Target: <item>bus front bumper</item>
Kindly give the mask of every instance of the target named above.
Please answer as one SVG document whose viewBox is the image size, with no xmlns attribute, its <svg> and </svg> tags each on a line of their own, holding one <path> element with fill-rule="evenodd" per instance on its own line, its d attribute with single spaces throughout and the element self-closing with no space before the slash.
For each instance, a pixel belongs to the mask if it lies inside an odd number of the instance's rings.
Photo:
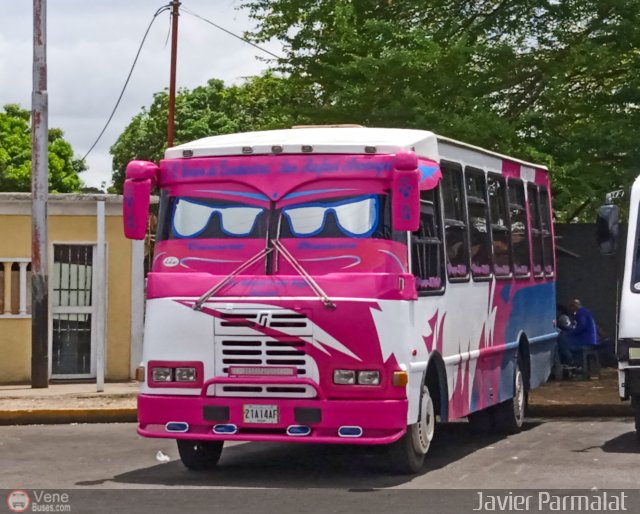
<svg viewBox="0 0 640 514">
<path fill-rule="evenodd" d="M 407 400 L 353 400 L 258 398 L 139 394 L 138 399 L 138 434 L 147 437 L 196 440 L 261 441 L 354 444 L 389 444 L 401 438 L 406 431 L 407 409 Z M 273 423 L 248 423 L 243 419 L 246 405 L 277 406 L 277 421 Z M 359 427 L 363 430 L 360 436 L 339 436 L 338 431 L 341 427 Z M 287 428 L 293 426 L 307 426 L 311 429 L 308 435 L 288 435 Z M 219 425 L 236 426 L 235 433 L 214 433 L 214 427 Z M 167 431 L 167 423 L 186 424 L 187 430 L 183 432 Z"/>
</svg>

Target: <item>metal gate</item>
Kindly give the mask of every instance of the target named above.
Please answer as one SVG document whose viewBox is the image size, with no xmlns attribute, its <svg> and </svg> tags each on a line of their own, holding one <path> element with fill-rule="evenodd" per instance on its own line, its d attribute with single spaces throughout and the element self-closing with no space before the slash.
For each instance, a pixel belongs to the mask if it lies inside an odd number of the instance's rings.
<svg viewBox="0 0 640 514">
<path fill-rule="evenodd" d="M 51 378 L 90 378 L 96 376 L 95 325 L 93 285 L 95 281 L 94 252 L 94 245 L 64 244 L 53 244 L 53 267 L 51 279 L 51 305 L 52 309 L 50 346 L 51 350 Z"/>
</svg>

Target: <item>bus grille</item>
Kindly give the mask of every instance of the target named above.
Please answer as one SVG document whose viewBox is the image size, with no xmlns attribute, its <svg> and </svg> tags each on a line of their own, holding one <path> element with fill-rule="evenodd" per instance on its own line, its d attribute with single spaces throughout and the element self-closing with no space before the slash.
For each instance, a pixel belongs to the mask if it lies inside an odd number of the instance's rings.
<svg viewBox="0 0 640 514">
<path fill-rule="evenodd" d="M 257 310 L 241 312 L 235 310 L 228 312 L 222 312 L 222 317 L 216 317 L 215 336 L 215 360 L 216 376 L 228 377 L 230 367 L 237 366 L 282 367 L 295 367 L 298 378 L 308 378 L 317 382 L 319 377 L 316 363 L 305 351 L 305 346 L 311 343 L 312 325 L 310 321 L 305 315 L 292 312 Z M 207 392 L 219 396 L 252 397 L 282 397 L 309 398 L 317 396 L 314 388 L 305 384 L 296 384 L 294 378 L 291 383 L 267 385 L 243 384 L 241 377 L 237 377 L 238 383 L 214 385 L 215 391 Z M 288 334 L 276 338 L 259 333 L 259 327 L 266 327 Z"/>
</svg>

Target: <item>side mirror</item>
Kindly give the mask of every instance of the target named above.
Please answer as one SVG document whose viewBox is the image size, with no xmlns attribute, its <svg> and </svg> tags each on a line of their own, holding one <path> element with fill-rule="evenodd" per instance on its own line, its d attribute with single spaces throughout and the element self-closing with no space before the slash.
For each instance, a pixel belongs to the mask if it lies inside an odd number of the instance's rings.
<svg viewBox="0 0 640 514">
<path fill-rule="evenodd" d="M 123 219 L 125 236 L 129 239 L 141 240 L 145 238 L 149 217 L 149 208 L 152 189 L 157 179 L 159 169 L 157 165 L 151 162 L 145 161 L 132 161 L 127 165 L 126 172 L 126 178 L 123 189 Z"/>
<path fill-rule="evenodd" d="M 392 184 L 392 229 L 400 231 L 413 231 L 418 230 L 420 222 L 420 174 L 418 170 L 418 161 L 415 153 L 411 151 L 402 151 L 397 153 L 393 171 Z"/>
<path fill-rule="evenodd" d="M 597 219 L 596 223 L 597 239 L 601 254 L 606 255 L 616 254 L 617 248 L 619 225 L 619 206 L 608 204 L 600 207 L 597 212 Z"/>
</svg>

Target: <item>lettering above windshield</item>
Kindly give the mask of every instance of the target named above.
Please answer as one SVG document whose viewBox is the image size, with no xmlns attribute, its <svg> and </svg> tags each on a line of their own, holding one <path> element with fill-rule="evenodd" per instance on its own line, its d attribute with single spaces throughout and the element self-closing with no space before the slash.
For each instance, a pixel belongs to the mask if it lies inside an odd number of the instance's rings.
<svg viewBox="0 0 640 514">
<path fill-rule="evenodd" d="M 280 237 L 318 237 L 349 237 L 362 238 L 371 236 L 376 230 L 379 224 L 380 210 L 380 202 L 378 196 L 359 196 L 335 201 L 316 201 L 297 205 L 285 208 L 282 211 L 284 226 Z"/>
</svg>

